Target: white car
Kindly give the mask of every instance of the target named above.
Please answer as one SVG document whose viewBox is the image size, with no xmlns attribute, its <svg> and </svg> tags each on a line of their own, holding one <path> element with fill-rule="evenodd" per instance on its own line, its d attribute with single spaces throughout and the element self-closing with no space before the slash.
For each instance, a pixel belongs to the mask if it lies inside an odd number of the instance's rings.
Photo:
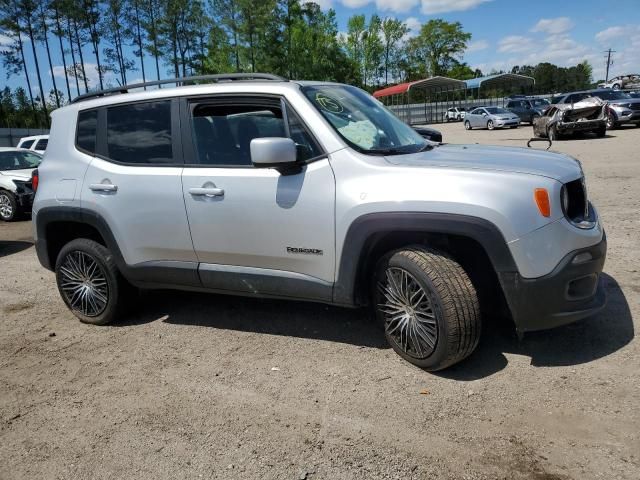
<svg viewBox="0 0 640 480">
<path fill-rule="evenodd" d="M 25 137 L 21 138 L 16 148 L 27 149 L 33 151 L 43 154 L 47 147 L 48 143 L 49 135 L 38 135 L 34 136 Z"/>
<path fill-rule="evenodd" d="M 32 171 L 40 165 L 42 157 L 39 153 L 27 150 L 15 148 L 0 148 L 0 219 L 4 221 L 12 221 L 31 211 L 34 195 L 34 191 L 32 183 Z"/>
<path fill-rule="evenodd" d="M 608 82 L 599 84 L 597 88 L 610 88 L 614 90 L 627 89 L 637 88 L 640 87 L 640 74 L 626 74 L 628 75 L 623 75 L 612 78 Z"/>
<path fill-rule="evenodd" d="M 466 114 L 466 109 L 462 107 L 456 107 L 450 108 L 444 113 L 444 122 L 456 121 L 460 121 L 464 119 Z"/>
</svg>

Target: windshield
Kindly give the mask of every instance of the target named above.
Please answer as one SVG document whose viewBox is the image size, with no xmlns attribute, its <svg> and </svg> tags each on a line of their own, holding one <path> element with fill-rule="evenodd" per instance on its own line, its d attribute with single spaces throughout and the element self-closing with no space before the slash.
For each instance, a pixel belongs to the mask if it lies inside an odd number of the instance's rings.
<svg viewBox="0 0 640 480">
<path fill-rule="evenodd" d="M 32 169 L 38 167 L 43 157 L 35 153 L 22 151 L 0 151 L 0 169 L 5 171 L 9 170 Z"/>
<path fill-rule="evenodd" d="M 495 107 L 486 107 L 485 110 L 490 114 L 510 114 L 511 112 L 503 108 Z"/>
<path fill-rule="evenodd" d="M 427 142 L 415 131 L 396 117 L 379 102 L 363 91 L 355 87 L 339 85 L 302 86 L 302 91 L 314 106 L 349 145 L 362 153 L 377 154 L 397 154 L 414 153 L 425 149 L 432 145 Z"/>
<path fill-rule="evenodd" d="M 595 92 L 594 95 L 604 100 L 622 100 L 631 98 L 629 95 L 623 92 L 611 90 L 612 91 L 605 91 Z"/>
</svg>

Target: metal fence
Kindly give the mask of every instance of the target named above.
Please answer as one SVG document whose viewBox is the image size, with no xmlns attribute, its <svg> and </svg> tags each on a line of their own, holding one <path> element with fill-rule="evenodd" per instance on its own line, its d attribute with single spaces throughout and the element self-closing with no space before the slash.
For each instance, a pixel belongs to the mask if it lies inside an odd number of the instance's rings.
<svg viewBox="0 0 640 480">
<path fill-rule="evenodd" d="M 49 134 L 49 130 L 45 129 L 38 129 L 16 128 L 0 128 L 0 147 L 14 147 L 17 145 L 21 138 L 28 136 L 39 135 L 44 135 Z"/>
</svg>

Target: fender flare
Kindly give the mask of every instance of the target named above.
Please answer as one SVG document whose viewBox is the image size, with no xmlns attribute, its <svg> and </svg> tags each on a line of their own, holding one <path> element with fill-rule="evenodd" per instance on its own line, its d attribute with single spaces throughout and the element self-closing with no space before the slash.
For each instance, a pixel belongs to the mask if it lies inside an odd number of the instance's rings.
<svg viewBox="0 0 640 480">
<path fill-rule="evenodd" d="M 454 235 L 471 238 L 481 245 L 487 254 L 499 278 L 506 272 L 519 272 L 502 233 L 494 224 L 482 218 L 464 215 L 454 214 L 411 212 L 386 212 L 367 214 L 359 217 L 352 222 L 345 237 L 333 293 L 333 300 L 335 304 L 350 305 L 357 305 L 356 292 L 356 284 L 363 252 L 368 241 L 374 234 L 399 232 Z"/>
</svg>

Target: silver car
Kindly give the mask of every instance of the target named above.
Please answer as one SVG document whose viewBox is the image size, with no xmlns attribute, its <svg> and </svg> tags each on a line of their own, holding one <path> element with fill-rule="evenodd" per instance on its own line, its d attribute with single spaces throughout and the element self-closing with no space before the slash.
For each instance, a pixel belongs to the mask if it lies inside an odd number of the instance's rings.
<svg viewBox="0 0 640 480">
<path fill-rule="evenodd" d="M 489 107 L 479 107 L 466 114 L 464 122 L 465 129 L 469 130 L 473 128 L 486 128 L 490 130 L 503 127 L 516 128 L 519 126 L 520 120 L 519 116 L 503 108 L 491 106 Z"/>
</svg>

